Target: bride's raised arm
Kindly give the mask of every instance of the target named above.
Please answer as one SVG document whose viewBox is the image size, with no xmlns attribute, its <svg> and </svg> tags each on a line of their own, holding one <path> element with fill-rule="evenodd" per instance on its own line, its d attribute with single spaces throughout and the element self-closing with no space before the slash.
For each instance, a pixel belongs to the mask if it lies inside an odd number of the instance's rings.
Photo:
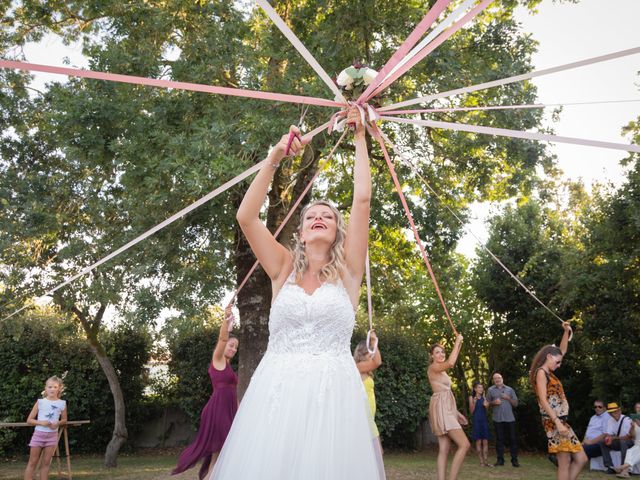
<svg viewBox="0 0 640 480">
<path fill-rule="evenodd" d="M 291 262 L 290 252 L 283 245 L 279 243 L 260 219 L 259 214 L 267 194 L 268 189 L 279 163 L 285 156 L 291 132 L 296 135 L 290 147 L 289 155 L 297 155 L 304 147 L 300 139 L 300 130 L 296 127 L 291 125 L 289 133 L 284 135 L 268 155 L 267 161 L 254 179 L 246 193 L 236 214 L 236 218 L 255 255 L 263 268 L 272 281 L 278 279 L 284 270 Z"/>
<path fill-rule="evenodd" d="M 362 123 L 360 113 L 356 107 L 352 107 L 348 113 L 348 122 L 355 124 L 355 133 L 354 138 L 356 151 L 355 156 L 353 201 L 346 234 L 345 245 L 345 254 L 347 269 L 350 278 L 345 278 L 348 291 L 352 301 L 356 305 L 364 271 L 368 242 L 370 206 L 371 192 L 371 176 L 368 153 L 365 135 L 365 127 Z"/>
</svg>

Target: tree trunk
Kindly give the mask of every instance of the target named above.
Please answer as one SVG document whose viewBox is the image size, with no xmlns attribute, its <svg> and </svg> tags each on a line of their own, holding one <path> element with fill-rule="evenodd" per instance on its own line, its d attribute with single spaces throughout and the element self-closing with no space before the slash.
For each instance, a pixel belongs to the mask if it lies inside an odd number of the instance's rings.
<svg viewBox="0 0 640 480">
<path fill-rule="evenodd" d="M 122 445 L 126 442 L 128 435 L 126 424 L 124 398 L 117 374 L 113 365 L 108 357 L 104 348 L 99 341 L 98 334 L 107 305 L 102 303 L 95 316 L 91 320 L 88 311 L 83 311 L 74 304 L 70 304 L 64 301 L 61 295 L 56 294 L 53 300 L 65 310 L 73 313 L 82 325 L 91 349 L 104 373 L 107 379 L 114 402 L 114 428 L 112 438 L 107 446 L 105 453 L 105 467 L 112 468 L 117 467 L 117 456 Z"/>
<path fill-rule="evenodd" d="M 90 336 L 87 331 L 87 334 L 91 348 L 107 379 L 114 401 L 114 428 L 111 440 L 107 446 L 105 453 L 105 467 L 109 468 L 113 468 L 117 466 L 117 456 L 122 445 L 126 442 L 128 435 L 126 426 L 124 397 L 119 382 L 117 374 L 103 347 L 99 342 L 97 335 Z"/>
<path fill-rule="evenodd" d="M 255 370 L 266 350 L 268 342 L 268 322 L 272 297 L 271 281 L 260 266 L 254 273 L 238 296 L 238 306 L 241 318 L 239 357 L 239 374 L 238 395 L 241 400 Z M 275 231 L 281 223 L 289 210 L 293 201 L 300 195 L 317 169 L 321 139 L 314 140 L 315 148 L 310 145 L 305 148 L 301 161 L 286 161 L 275 173 L 271 189 L 268 194 L 269 206 L 267 213 L 267 226 L 271 232 Z M 237 285 L 241 282 L 255 261 L 255 257 L 241 231 L 236 228 L 236 242 L 237 248 L 235 258 L 237 277 Z M 279 83 L 286 73 L 287 61 L 270 57 L 266 84 L 267 88 L 277 92 L 280 87 Z M 293 233 L 298 225 L 299 207 L 283 230 L 278 239 L 284 246 L 289 246 Z M 272 6 L 279 9 L 280 16 L 284 21 L 288 20 L 290 1 L 272 1 Z M 296 180 L 293 189 L 287 189 L 288 183 L 294 176 Z M 273 34 L 279 39 L 280 32 L 272 25 Z M 236 206 L 240 205 L 241 197 L 236 200 Z M 267 151 L 258 153 L 261 158 Z M 301 205 L 309 198 L 310 191 Z"/>
<path fill-rule="evenodd" d="M 268 339 L 268 316 L 270 311 L 271 297 L 271 288 L 270 281 L 263 269 L 259 267 L 254 273 L 238 296 L 238 307 L 240 312 L 241 326 L 239 333 L 239 373 L 238 396 L 241 400 L 249 384 L 252 375 L 266 350 Z M 239 232 L 239 247 L 236 257 L 236 263 L 238 275 L 238 283 L 242 280 L 255 261 L 255 258 L 241 232 Z"/>
</svg>

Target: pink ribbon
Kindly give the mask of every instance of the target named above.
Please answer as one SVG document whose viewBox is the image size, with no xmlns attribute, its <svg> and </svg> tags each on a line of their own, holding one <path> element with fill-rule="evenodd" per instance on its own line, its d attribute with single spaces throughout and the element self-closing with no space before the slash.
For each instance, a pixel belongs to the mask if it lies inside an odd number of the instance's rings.
<svg viewBox="0 0 640 480">
<path fill-rule="evenodd" d="M 439 98 L 448 97 L 512 83 L 537 77 L 551 74 L 576 68 L 607 61 L 635 54 L 640 53 L 640 47 L 628 49 L 600 56 L 545 69 L 535 71 L 498 80 L 492 81 L 426 96 L 389 105 L 380 109 L 380 111 L 392 110 L 407 106 L 428 102 Z"/>
<path fill-rule="evenodd" d="M 403 58 L 409 51 L 419 40 L 440 14 L 448 5 L 453 0 L 438 0 L 403 43 L 401 45 L 378 73 L 374 80 L 360 96 L 357 101 L 358 104 L 366 101 L 372 97 L 372 93 L 380 83 L 384 80 L 386 76 Z"/>
<path fill-rule="evenodd" d="M 421 240 L 401 187 L 400 183 L 390 158 L 383 139 L 377 125 L 374 124 L 368 128 L 373 137 L 378 141 L 384 156 L 395 186 L 397 192 L 399 196 L 413 233 L 420 250 L 423 260 L 427 267 L 431 279 L 446 316 L 455 335 L 459 334 L 458 333 L 453 323 L 447 307 L 441 292 L 436 278 Z"/>
<path fill-rule="evenodd" d="M 418 114 L 427 113 L 450 112 L 486 111 L 494 110 L 517 109 L 532 109 L 553 107 L 566 106 L 596 105 L 605 104 L 628 103 L 640 102 L 640 99 L 627 99 L 625 100 L 616 100 L 585 102 L 570 102 L 550 104 L 530 104 L 508 105 L 500 105 L 469 107 L 456 107 L 421 109 L 394 110 L 384 111 L 384 115 L 395 115 Z"/>
<path fill-rule="evenodd" d="M 5 60 L 0 60 L 0 68 L 7 68 L 42 72 L 117 82 L 183 90 L 242 97 L 300 104 L 305 104 L 329 107 L 343 107 L 344 104 L 331 100 L 305 96 L 258 91 L 216 86 L 141 77 L 137 76 L 109 73 L 80 69 L 43 65 L 24 62 Z"/>
<path fill-rule="evenodd" d="M 405 56 L 387 75 L 387 77 L 394 73 L 397 69 L 401 68 L 404 64 L 412 58 L 432 41 L 446 28 L 457 19 L 465 11 L 477 0 L 466 0 L 462 4 L 455 9 L 446 19 L 439 23 L 435 28 L 430 31 L 428 35 Z"/>
<path fill-rule="evenodd" d="M 424 58 L 446 40 L 486 8 L 487 6 L 495 0 L 483 0 L 480 4 L 475 7 L 460 20 L 447 30 L 440 35 L 432 42 L 411 59 L 405 63 L 402 67 L 398 69 L 380 84 L 369 98 L 378 94 L 394 82 L 416 64 Z"/>
<path fill-rule="evenodd" d="M 465 223 L 456 213 L 441 197 L 431 186 L 412 163 L 382 131 L 379 132 L 386 142 L 405 163 L 411 170 L 422 182 L 425 186 L 440 202 L 452 215 L 461 224 L 463 228 L 473 236 L 480 247 L 487 252 L 494 262 L 500 266 L 518 285 L 538 303 L 553 316 L 561 322 L 565 321 L 560 317 L 543 302 L 499 259 L 479 238 L 472 230 L 467 227 Z"/>
</svg>

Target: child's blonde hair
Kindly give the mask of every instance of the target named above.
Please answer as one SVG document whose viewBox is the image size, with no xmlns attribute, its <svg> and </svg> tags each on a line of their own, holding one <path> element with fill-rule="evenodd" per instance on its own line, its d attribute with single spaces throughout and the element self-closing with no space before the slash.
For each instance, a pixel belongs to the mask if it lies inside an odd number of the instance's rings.
<svg viewBox="0 0 640 480">
<path fill-rule="evenodd" d="M 45 385 L 50 382 L 54 382 L 58 383 L 59 387 L 59 397 L 61 397 L 64 390 L 64 384 L 62 378 L 61 378 L 57 376 L 51 376 L 46 380 Z M 46 396 L 46 388 L 41 392 L 41 395 L 44 399 Z"/>
</svg>

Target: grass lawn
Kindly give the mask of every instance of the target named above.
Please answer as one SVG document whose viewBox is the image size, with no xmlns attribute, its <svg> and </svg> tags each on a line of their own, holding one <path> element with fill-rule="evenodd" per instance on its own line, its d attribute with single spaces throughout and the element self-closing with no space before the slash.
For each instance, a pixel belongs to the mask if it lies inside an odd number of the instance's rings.
<svg viewBox="0 0 640 480">
<path fill-rule="evenodd" d="M 141 452 L 133 455 L 122 454 L 119 458 L 119 466 L 115 469 L 107 470 L 102 465 L 102 456 L 81 456 L 72 458 L 72 470 L 73 478 L 84 480 L 178 480 L 197 479 L 197 470 L 194 469 L 177 476 L 170 476 L 169 472 L 174 467 L 178 452 L 177 450 Z M 553 465 L 542 455 L 527 454 L 520 457 L 521 468 L 517 469 L 510 466 L 490 468 L 479 468 L 476 456 L 469 454 L 462 469 L 460 480 L 498 479 L 537 480 L 555 480 L 555 471 Z M 435 452 L 417 453 L 390 453 L 385 454 L 385 461 L 387 480 L 435 480 L 435 468 L 436 456 Z M 27 457 L 13 461 L 0 461 L 0 480 L 22 480 Z M 580 478 L 585 479 L 604 479 L 612 477 L 600 472 L 590 472 L 586 468 Z M 50 479 L 58 478 L 55 458 L 51 470 Z"/>
</svg>

